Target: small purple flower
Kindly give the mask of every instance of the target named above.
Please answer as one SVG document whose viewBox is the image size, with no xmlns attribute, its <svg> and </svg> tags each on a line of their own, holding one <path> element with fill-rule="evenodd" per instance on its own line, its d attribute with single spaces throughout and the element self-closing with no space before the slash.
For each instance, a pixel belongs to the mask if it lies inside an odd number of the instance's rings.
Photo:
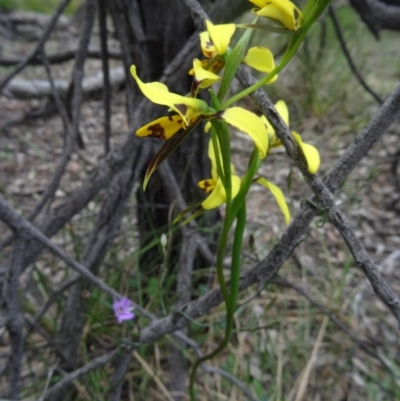
<svg viewBox="0 0 400 401">
<path fill-rule="evenodd" d="M 118 321 L 118 323 L 120 323 L 125 320 L 130 320 L 134 318 L 134 313 L 132 312 L 134 308 L 129 299 L 125 297 L 124 297 L 119 300 L 114 299 L 113 306 L 114 312 L 116 317 Z"/>
</svg>

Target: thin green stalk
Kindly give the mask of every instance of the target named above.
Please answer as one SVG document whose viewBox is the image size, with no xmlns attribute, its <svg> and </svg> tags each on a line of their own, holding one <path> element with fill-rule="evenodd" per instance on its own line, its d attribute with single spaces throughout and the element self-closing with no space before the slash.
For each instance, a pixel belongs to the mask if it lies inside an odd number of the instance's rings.
<svg viewBox="0 0 400 401">
<path fill-rule="evenodd" d="M 231 226 L 235 217 L 238 213 L 244 202 L 251 185 L 256 174 L 264 159 L 259 159 L 259 152 L 257 148 L 255 148 L 251 156 L 248 169 L 245 175 L 241 181 L 241 187 L 239 192 L 232 203 L 231 219 L 230 224 Z"/>
<path fill-rule="evenodd" d="M 226 325 L 224 338 L 217 348 L 210 353 L 195 361 L 190 376 L 189 389 L 190 401 L 196 401 L 194 386 L 196 372 L 200 364 L 218 355 L 229 343 L 232 332 L 234 320 L 234 316 L 239 290 L 240 275 L 241 255 L 241 251 L 243 235 L 246 223 L 246 205 L 244 202 L 238 212 L 232 254 L 231 276 L 229 301 L 227 304 Z M 228 216 L 226 216 L 225 221 L 228 221 Z"/>
</svg>

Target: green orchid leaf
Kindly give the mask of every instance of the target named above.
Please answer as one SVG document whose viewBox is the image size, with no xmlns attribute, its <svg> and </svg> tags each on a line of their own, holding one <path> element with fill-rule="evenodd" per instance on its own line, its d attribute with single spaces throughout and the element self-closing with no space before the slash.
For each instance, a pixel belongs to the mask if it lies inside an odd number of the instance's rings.
<svg viewBox="0 0 400 401">
<path fill-rule="evenodd" d="M 237 28 L 244 28 L 263 31 L 276 33 L 283 34 L 292 35 L 296 32 L 295 31 L 284 28 L 269 25 L 259 24 L 239 24 L 238 23 Z"/>
<path fill-rule="evenodd" d="M 218 100 L 222 101 L 230 86 L 239 66 L 245 55 L 250 39 L 252 35 L 253 31 L 252 29 L 246 29 L 242 36 L 239 40 L 226 59 L 225 69 L 218 94 Z"/>
<path fill-rule="evenodd" d="M 185 215 L 190 214 L 190 215 L 181 225 L 185 225 L 205 212 L 205 209 L 195 210 L 201 207 L 201 201 L 189 206 L 178 214 L 173 221 L 173 225 L 177 224 L 181 219 L 185 217 Z M 195 213 L 191 214 L 190 213 L 194 212 Z"/>
</svg>

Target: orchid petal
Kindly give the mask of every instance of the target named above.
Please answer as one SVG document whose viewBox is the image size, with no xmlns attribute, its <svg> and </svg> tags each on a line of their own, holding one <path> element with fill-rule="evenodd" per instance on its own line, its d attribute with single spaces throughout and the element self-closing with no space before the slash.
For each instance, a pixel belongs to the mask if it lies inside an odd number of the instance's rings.
<svg viewBox="0 0 400 401">
<path fill-rule="evenodd" d="M 291 1 L 287 0 L 263 0 L 265 1 L 257 0 L 249 0 L 261 8 L 258 10 L 251 10 L 257 14 L 257 15 L 269 18 L 275 22 L 279 22 L 283 25 L 290 30 L 297 30 L 301 26 L 302 20 L 302 13 Z"/>
<path fill-rule="evenodd" d="M 277 136 L 275 130 L 265 116 L 263 115 L 261 119 L 266 128 L 269 140 L 269 145 L 271 148 L 281 146 L 282 144 L 280 140 Z M 286 104 L 283 100 L 279 100 L 276 104 L 275 102 L 275 107 L 282 119 L 288 127 L 289 125 L 289 112 Z"/>
<path fill-rule="evenodd" d="M 141 81 L 136 72 L 136 67 L 132 64 L 130 71 L 142 92 L 148 99 L 154 103 L 167 106 L 182 116 L 184 125 L 189 125 L 190 119 L 198 116 L 208 110 L 208 106 L 207 103 L 200 99 L 192 98 L 179 95 L 169 92 L 167 86 L 159 82 L 145 83 Z"/>
<path fill-rule="evenodd" d="M 212 41 L 218 54 L 222 55 L 227 51 L 231 38 L 234 33 L 236 28 L 235 24 L 227 24 L 213 25 L 210 21 L 206 20 L 207 30 Z"/>
<path fill-rule="evenodd" d="M 279 100 L 276 104 L 275 102 L 275 107 L 276 109 L 287 126 L 289 126 L 289 113 L 288 108 L 286 104 L 283 100 Z"/>
<path fill-rule="evenodd" d="M 143 126 L 136 131 L 136 135 L 140 137 L 154 137 L 159 138 L 165 140 L 169 139 L 183 127 L 183 122 L 182 117 L 178 114 L 179 115 L 168 116 L 162 117 L 151 122 Z"/>
<path fill-rule="evenodd" d="M 309 144 L 303 142 L 301 136 L 296 132 L 292 131 L 292 133 L 296 141 L 301 148 L 306 159 L 308 165 L 308 169 L 311 174 L 315 174 L 318 170 L 320 165 L 320 156 L 318 150 L 313 146 Z"/>
<path fill-rule="evenodd" d="M 222 78 L 212 72 L 205 69 L 204 69 L 201 61 L 197 59 L 193 59 L 193 64 L 194 76 L 199 88 L 203 88 L 202 89 L 206 88 L 210 86 L 221 79 Z"/>
<path fill-rule="evenodd" d="M 270 50 L 261 46 L 253 47 L 249 49 L 243 61 L 244 63 L 257 70 L 262 72 L 269 73 L 275 69 L 274 57 Z M 275 82 L 278 76 L 276 75 L 266 83 L 271 83 Z"/>
<path fill-rule="evenodd" d="M 265 178 L 260 177 L 262 178 L 257 179 L 257 182 L 262 185 L 270 191 L 274 197 L 283 214 L 284 215 L 286 224 L 290 223 L 290 213 L 286 202 L 285 197 L 282 191 L 279 187 L 265 179 Z"/>
<path fill-rule="evenodd" d="M 239 130 L 244 132 L 250 136 L 254 142 L 260 153 L 260 158 L 265 158 L 268 147 L 268 137 L 266 128 L 261 119 L 255 114 L 251 112 L 240 107 L 233 107 L 228 109 L 221 113 L 221 117 L 230 124 L 237 128 Z"/>
<path fill-rule="evenodd" d="M 212 139 L 210 139 L 208 147 L 208 156 L 210 160 L 211 164 L 211 175 L 214 181 L 215 183 L 219 177 L 218 176 L 216 157 Z M 218 150 L 220 157 L 220 161 L 222 158 L 221 153 L 219 147 L 219 143 L 217 140 L 218 146 Z"/>
<path fill-rule="evenodd" d="M 218 207 L 226 202 L 226 192 L 222 182 L 220 178 L 218 178 L 215 187 L 212 191 L 210 195 L 202 202 L 202 208 L 208 210 L 213 209 Z M 232 199 L 236 197 L 240 189 L 241 181 L 240 177 L 236 175 L 232 175 L 231 179 L 232 187 Z"/>
<path fill-rule="evenodd" d="M 215 47 L 210 38 L 209 32 L 205 31 L 199 34 L 200 38 L 200 44 L 203 55 L 208 58 L 212 58 L 218 54 Z"/>
</svg>

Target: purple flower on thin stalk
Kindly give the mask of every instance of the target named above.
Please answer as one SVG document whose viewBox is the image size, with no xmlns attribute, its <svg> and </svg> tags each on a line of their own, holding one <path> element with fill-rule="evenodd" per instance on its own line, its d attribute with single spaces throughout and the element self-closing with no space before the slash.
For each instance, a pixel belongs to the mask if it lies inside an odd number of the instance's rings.
<svg viewBox="0 0 400 401">
<path fill-rule="evenodd" d="M 132 311 L 133 311 L 134 307 L 129 299 L 125 297 L 124 297 L 119 300 L 114 300 L 113 305 L 114 312 L 116 317 L 118 321 L 118 323 L 120 323 L 125 320 L 129 320 L 133 319 L 135 315 Z"/>
</svg>

